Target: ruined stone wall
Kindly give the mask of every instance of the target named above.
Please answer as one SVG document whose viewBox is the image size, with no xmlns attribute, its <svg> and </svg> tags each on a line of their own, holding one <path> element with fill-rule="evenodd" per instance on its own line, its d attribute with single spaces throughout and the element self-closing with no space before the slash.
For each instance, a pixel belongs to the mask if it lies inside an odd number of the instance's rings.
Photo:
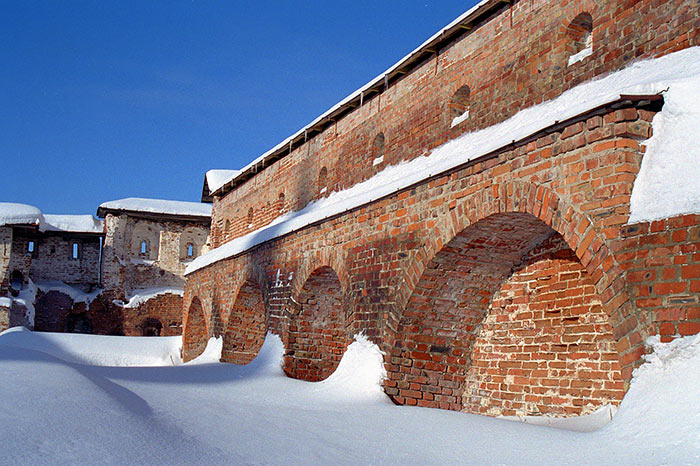
<svg viewBox="0 0 700 466">
<path fill-rule="evenodd" d="M 26 248 L 26 241 L 31 240 L 35 241 L 35 250 L 32 257 L 29 273 L 33 281 L 59 280 L 83 291 L 90 291 L 98 285 L 99 279 L 99 265 L 101 241 L 98 236 L 62 235 L 57 235 L 49 233 L 45 233 L 36 237 L 18 237 L 18 246 Z M 77 259 L 73 254 L 75 245 L 77 245 Z"/>
<path fill-rule="evenodd" d="M 12 251 L 12 227 L 0 227 L 0 296 L 4 296 L 7 292 L 10 278 L 10 259 Z"/>
<path fill-rule="evenodd" d="M 204 222 L 159 220 L 126 214 L 116 215 L 109 213 L 105 217 L 106 233 L 102 267 L 104 288 L 117 296 L 126 297 L 135 290 L 156 287 L 184 287 L 183 275 L 187 264 L 195 258 L 208 250 L 208 238 L 209 224 Z M 190 251 L 187 245 L 193 245 Z"/>
<path fill-rule="evenodd" d="M 657 56 L 699 43 L 700 17 L 696 14 L 700 4 L 697 0 L 654 1 L 604 0 L 560 1 L 538 0 L 519 0 L 511 3 L 505 2 L 497 14 L 444 49 L 376 97 L 368 98 L 364 104 L 224 197 L 214 199 L 212 223 L 213 247 L 265 225 L 281 213 L 302 208 L 310 201 L 353 185 L 370 177 L 387 166 L 423 155 L 431 149 L 463 133 L 493 125 L 534 104 L 551 99 L 586 80 L 621 68 L 637 59 Z M 578 31 L 590 20 L 592 36 L 592 54 L 568 67 L 569 57 L 576 51 L 580 40 Z M 469 118 L 451 129 L 456 108 L 469 110 Z"/>
</svg>

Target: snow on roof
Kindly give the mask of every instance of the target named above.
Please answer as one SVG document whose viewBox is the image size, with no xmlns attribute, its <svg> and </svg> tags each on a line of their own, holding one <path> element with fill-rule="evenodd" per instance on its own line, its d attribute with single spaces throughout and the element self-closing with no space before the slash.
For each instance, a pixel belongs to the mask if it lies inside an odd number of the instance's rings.
<svg viewBox="0 0 700 466">
<path fill-rule="evenodd" d="M 665 108 L 653 121 L 653 132 L 632 191 L 630 223 L 670 217 L 684 213 L 700 213 L 700 128 L 700 47 L 693 47 L 658 58 L 637 62 L 622 70 L 582 84 L 547 102 L 522 110 L 506 121 L 475 132 L 464 134 L 420 157 L 386 168 L 368 180 L 309 204 L 304 209 L 281 216 L 268 225 L 229 242 L 195 259 L 185 270 L 188 274 L 214 263 L 241 253 L 257 245 L 390 194 L 498 149 L 593 108 L 618 99 L 620 95 L 653 94 L 665 91 Z"/>
<path fill-rule="evenodd" d="M 280 149 L 289 146 L 290 143 L 299 137 L 304 135 L 304 131 L 311 129 L 330 115 L 348 103 L 360 97 L 362 93 L 374 87 L 383 82 L 388 76 L 408 62 L 424 52 L 424 48 L 442 37 L 458 25 L 466 20 L 472 15 L 477 16 L 480 9 L 489 3 L 493 3 L 493 0 L 482 0 L 432 36 L 411 52 L 398 61 L 385 71 L 364 85 L 353 92 L 295 133 L 278 144 L 254 160 L 240 170 L 231 170 L 231 173 L 220 183 L 216 189 L 209 185 L 211 194 L 220 188 L 259 163 L 266 158 Z"/>
<path fill-rule="evenodd" d="M 217 190 L 227 182 L 236 177 L 240 172 L 239 170 L 213 169 L 206 172 L 205 179 L 208 189 L 210 194 Z"/>
<path fill-rule="evenodd" d="M 44 214 L 43 231 L 58 231 L 82 233 L 103 233 L 103 221 L 95 218 L 91 215 L 66 215 Z"/>
<path fill-rule="evenodd" d="M 41 210 L 33 206 L 24 204 L 14 203 L 0 202 L 0 226 L 5 225 L 40 225 L 42 221 L 42 214 Z"/>
<path fill-rule="evenodd" d="M 103 216 L 102 212 L 106 210 L 119 211 L 125 211 L 162 214 L 201 217 L 211 217 L 211 205 L 196 202 L 178 201 L 157 199 L 137 198 L 127 198 L 118 200 L 111 201 L 101 204 L 98 209 L 98 215 Z"/>
</svg>

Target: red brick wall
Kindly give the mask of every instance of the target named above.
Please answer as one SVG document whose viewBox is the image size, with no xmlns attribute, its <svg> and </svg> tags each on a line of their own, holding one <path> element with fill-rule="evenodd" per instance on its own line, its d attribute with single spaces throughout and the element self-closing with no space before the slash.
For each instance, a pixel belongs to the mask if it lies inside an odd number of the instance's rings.
<svg viewBox="0 0 700 466">
<path fill-rule="evenodd" d="M 519 0 L 511 6 L 504 2 L 500 12 L 444 49 L 376 97 L 366 99 L 364 104 L 226 196 L 214 199 L 212 241 L 214 247 L 268 223 L 280 213 L 279 195 L 284 192 L 286 210 L 298 210 L 312 200 L 365 180 L 386 166 L 424 155 L 429 150 L 463 133 L 486 127 L 504 120 L 522 109 L 552 98 L 588 79 L 619 69 L 640 58 L 657 56 L 699 43 L 700 20 L 697 0 L 675 0 L 670 2 L 614 0 L 551 1 L 547 0 Z M 576 16 L 584 12 L 590 13 L 593 21 L 593 54 L 572 66 L 567 66 L 571 45 L 569 26 Z M 470 88 L 470 118 L 451 129 L 450 101 L 454 93 L 465 84 Z M 384 161 L 375 167 L 373 144 L 375 137 L 381 132 L 385 135 Z M 318 176 L 324 166 L 328 170 L 327 192 L 322 194 Z M 247 219 L 250 208 L 254 213 L 252 223 Z M 231 231 L 223 235 L 226 219 Z"/>
<path fill-rule="evenodd" d="M 345 310 L 341 285 L 337 276 L 331 267 L 326 266 L 316 270 L 309 276 L 297 298 L 293 316 L 290 320 L 286 348 L 284 371 L 291 377 L 309 381 L 316 381 L 325 379 L 335 370 L 341 359 L 349 340 L 345 326 Z"/>
<path fill-rule="evenodd" d="M 618 405 L 625 393 L 612 331 L 589 275 L 559 235 L 555 235 L 537 247 L 494 296 L 487 315 L 476 337 L 464 388 L 463 409 L 471 413 L 508 416 L 541 415 L 565 416 L 586 414 L 605 404 Z"/>
<path fill-rule="evenodd" d="M 676 336 L 693 335 L 700 332 L 700 215 L 684 215 L 668 219 L 631 225 L 623 228 L 618 247 L 622 250 L 620 255 L 622 268 L 627 271 L 627 277 L 634 306 L 649 312 L 653 319 L 654 332 L 661 335 L 663 341 L 670 341 Z"/>
<path fill-rule="evenodd" d="M 201 354 L 206 347 L 209 338 L 209 334 L 203 308 L 199 299 L 194 298 L 190 303 L 186 313 L 183 328 L 183 348 L 182 355 L 185 362 L 193 359 Z"/>
<path fill-rule="evenodd" d="M 221 361 L 238 364 L 246 364 L 252 361 L 257 355 L 264 342 L 267 326 L 264 300 L 259 285 L 247 280 L 241 287 L 234 305 L 230 312 L 224 336 Z"/>
</svg>

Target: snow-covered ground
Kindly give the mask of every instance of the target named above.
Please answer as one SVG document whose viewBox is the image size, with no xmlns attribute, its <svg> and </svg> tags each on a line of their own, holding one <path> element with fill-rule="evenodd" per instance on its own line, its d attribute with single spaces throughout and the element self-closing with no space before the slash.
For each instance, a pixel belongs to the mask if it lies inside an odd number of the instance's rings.
<svg viewBox="0 0 700 466">
<path fill-rule="evenodd" d="M 34 333 L 18 328 L 0 334 L 0 456 L 2 464 L 529 464 L 700 464 L 700 337 L 687 337 L 666 345 L 651 341 L 656 351 L 636 373 L 630 390 L 613 420 L 602 429 L 587 434 L 441 410 L 393 406 L 382 393 L 379 384 L 383 371 L 378 348 L 361 337 L 349 347 L 337 371 L 325 382 L 309 383 L 286 378 L 280 368 L 283 347 L 278 337 L 269 335 L 259 356 L 248 366 L 215 363 L 221 340 L 212 341 L 205 355 L 190 364 L 181 364 L 178 357 L 179 338 L 115 337 Z"/>
</svg>

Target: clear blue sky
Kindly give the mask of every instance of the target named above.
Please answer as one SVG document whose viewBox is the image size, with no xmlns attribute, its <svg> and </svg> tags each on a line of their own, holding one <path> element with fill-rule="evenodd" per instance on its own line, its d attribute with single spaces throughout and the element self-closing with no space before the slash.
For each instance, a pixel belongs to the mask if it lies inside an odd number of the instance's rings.
<svg viewBox="0 0 700 466">
<path fill-rule="evenodd" d="M 239 168 L 280 142 L 388 67 L 477 2 L 473 0 L 279 1 L 60 1 L 0 0 L 0 180 L 0 201 L 29 203 L 48 213 L 94 213 L 99 203 L 125 197 L 147 197 L 199 201 L 204 173 L 211 168 Z"/>
</svg>

